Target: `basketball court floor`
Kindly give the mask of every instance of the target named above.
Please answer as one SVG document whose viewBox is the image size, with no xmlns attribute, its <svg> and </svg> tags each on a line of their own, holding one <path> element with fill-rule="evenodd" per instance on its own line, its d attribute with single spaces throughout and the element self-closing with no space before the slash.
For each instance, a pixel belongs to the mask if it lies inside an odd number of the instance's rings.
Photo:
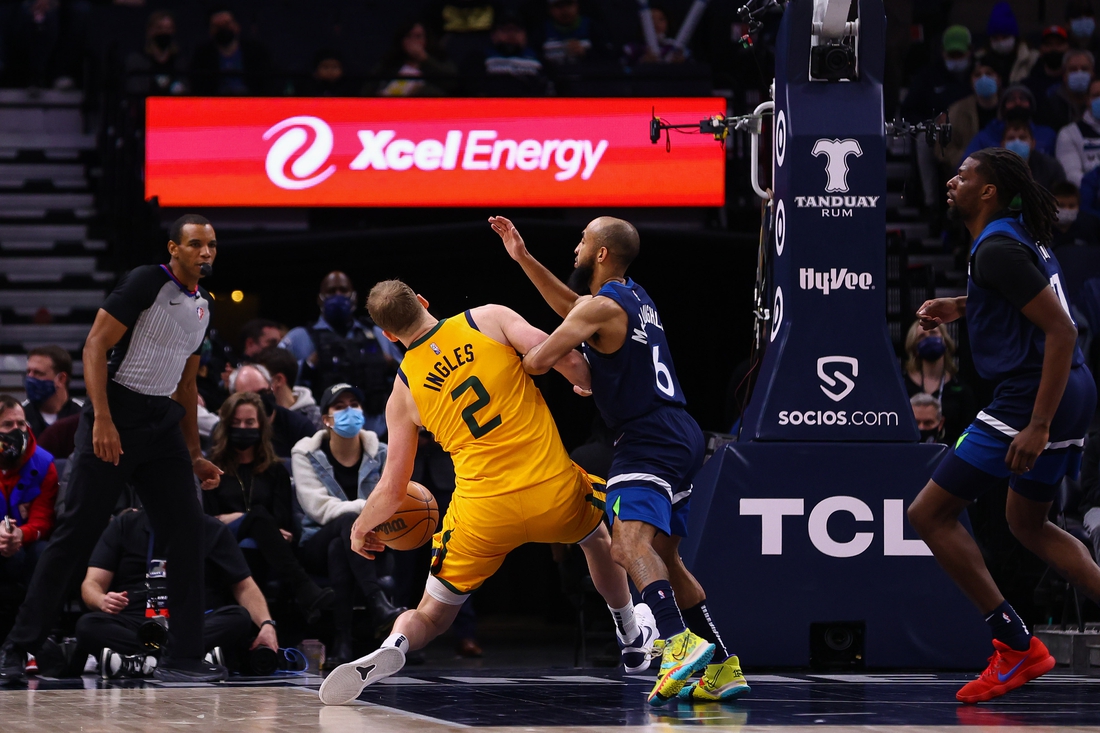
<svg viewBox="0 0 1100 733">
<path fill-rule="evenodd" d="M 736 730 L 765 729 L 772 732 L 825 725 L 839 731 L 929 731 L 968 726 L 1057 730 L 1094 729 L 1100 726 L 1100 679 L 1054 672 L 995 702 L 963 707 L 954 701 L 954 692 L 968 676 L 956 674 L 751 674 L 752 695 L 737 704 L 674 704 L 656 709 L 647 707 L 644 696 L 652 683 L 648 676 L 624 676 L 610 670 L 406 668 L 403 672 L 365 690 L 355 705 L 325 708 L 315 696 L 321 677 L 301 674 L 200 686 L 179 686 L 146 681 L 108 682 L 89 676 L 79 680 L 31 680 L 26 687 L 0 689 L 0 731 L 13 732 L 186 731 L 380 733 L 432 733 L 472 727 L 486 731 L 661 730 L 707 726 Z"/>
</svg>

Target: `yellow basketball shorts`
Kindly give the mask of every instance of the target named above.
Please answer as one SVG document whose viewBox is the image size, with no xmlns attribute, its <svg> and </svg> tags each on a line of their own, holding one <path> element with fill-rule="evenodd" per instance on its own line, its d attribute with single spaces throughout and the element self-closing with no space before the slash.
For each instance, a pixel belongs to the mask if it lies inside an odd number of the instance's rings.
<svg viewBox="0 0 1100 733">
<path fill-rule="evenodd" d="M 441 529 L 432 538 L 432 562 L 426 590 L 434 599 L 449 605 L 461 605 L 470 593 L 496 572 L 509 552 L 526 542 L 577 544 L 594 532 L 605 518 L 603 480 L 587 474 L 574 463 L 573 469 L 552 480 L 508 494 L 483 498 L 464 496 L 456 493 L 444 518 Z"/>
</svg>

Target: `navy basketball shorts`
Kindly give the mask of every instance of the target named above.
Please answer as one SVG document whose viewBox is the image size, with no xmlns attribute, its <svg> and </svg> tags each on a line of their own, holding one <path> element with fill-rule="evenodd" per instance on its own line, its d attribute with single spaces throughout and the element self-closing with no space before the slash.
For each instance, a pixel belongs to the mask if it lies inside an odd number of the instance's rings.
<svg viewBox="0 0 1100 733">
<path fill-rule="evenodd" d="M 613 459 L 607 482 L 607 510 L 611 520 L 642 521 L 671 536 L 686 537 L 689 506 L 693 476 L 702 465 L 705 445 L 702 431 L 692 417 L 682 408 L 669 406 L 660 408 L 620 427 L 616 436 Z"/>
<path fill-rule="evenodd" d="M 1029 471 L 1021 475 L 1011 474 L 1005 461 L 1010 444 L 1020 430 L 1029 423 L 1039 382 L 1038 375 L 1009 380 L 998 385 L 993 402 L 983 410 L 957 441 L 951 452 L 938 466 L 931 480 L 956 497 L 971 501 L 1007 480 L 1012 490 L 1030 500 L 1045 503 L 1053 501 L 1063 477 L 1076 477 L 1079 472 L 1084 441 L 1096 404 L 1096 387 L 1090 371 L 1082 366 L 1071 370 L 1069 381 L 1052 423 L 1047 446 Z"/>
</svg>

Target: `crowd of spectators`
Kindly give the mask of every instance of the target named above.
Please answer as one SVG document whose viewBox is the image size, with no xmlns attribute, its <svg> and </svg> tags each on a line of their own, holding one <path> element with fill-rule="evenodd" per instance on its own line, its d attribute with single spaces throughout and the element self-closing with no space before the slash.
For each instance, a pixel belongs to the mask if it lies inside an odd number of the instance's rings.
<svg viewBox="0 0 1100 733">
<path fill-rule="evenodd" d="M 371 560 L 351 551 L 351 528 L 386 464 L 384 405 L 403 355 L 367 317 L 356 315 L 358 296 L 349 277 L 333 271 L 320 284 L 318 320 L 290 330 L 261 318 L 244 324 L 235 350 L 211 342 L 204 346 L 200 423 L 204 452 L 223 473 L 218 487 L 196 493 L 206 515 L 206 643 L 210 658 L 244 672 L 266 672 L 286 662 L 275 628 L 287 620 L 294 629 L 315 631 L 327 641 L 327 668 L 353 659 L 364 645 L 385 636 L 423 582 L 427 558 L 389 552 Z M 4 504 L 0 527 L 0 634 L 5 633 L 65 501 L 66 469 L 74 445 L 71 431 L 66 447 L 50 436 L 65 424 L 78 422 L 83 405 L 67 393 L 73 370 L 71 356 L 57 346 L 34 349 L 27 359 L 25 402 L 0 393 L 0 489 Z M 139 677 L 151 675 L 166 637 L 167 584 L 163 550 L 135 496 L 128 491 L 92 555 L 83 583 L 72 594 L 86 609 L 72 629 L 74 643 L 65 659 L 41 662 L 46 673 L 76 675 L 97 669 L 105 677 Z M 444 508 L 454 487 L 453 466 L 429 434 L 424 436 L 415 477 L 431 487 Z M 482 653 L 473 636 L 472 610 L 466 608 L 455 641 L 460 654 L 477 657 Z"/>
</svg>

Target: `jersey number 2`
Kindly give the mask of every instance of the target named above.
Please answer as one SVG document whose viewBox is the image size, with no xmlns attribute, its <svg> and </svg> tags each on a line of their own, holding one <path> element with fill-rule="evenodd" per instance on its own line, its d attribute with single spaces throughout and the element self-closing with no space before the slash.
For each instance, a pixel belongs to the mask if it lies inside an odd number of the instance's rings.
<svg viewBox="0 0 1100 733">
<path fill-rule="evenodd" d="M 450 394 L 452 401 L 456 400 L 469 390 L 473 390 L 477 399 L 461 411 L 461 415 L 474 438 L 480 438 L 502 424 L 502 417 L 498 414 L 483 425 L 478 423 L 475 413 L 487 406 L 490 402 L 490 396 L 477 376 L 472 376 L 457 386 Z"/>
</svg>

